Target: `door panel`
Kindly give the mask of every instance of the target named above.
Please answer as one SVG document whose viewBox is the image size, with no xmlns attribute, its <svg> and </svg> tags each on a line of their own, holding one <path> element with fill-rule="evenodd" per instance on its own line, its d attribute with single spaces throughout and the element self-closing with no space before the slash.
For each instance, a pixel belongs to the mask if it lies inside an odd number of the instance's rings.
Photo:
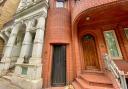
<svg viewBox="0 0 128 89">
<path fill-rule="evenodd" d="M 65 85 L 66 81 L 66 47 L 63 45 L 54 45 L 53 48 L 53 57 L 52 72 L 52 86 L 58 86 Z"/>
<path fill-rule="evenodd" d="M 82 38 L 83 48 L 83 53 L 84 51 L 83 55 L 84 53 L 85 68 L 90 67 L 99 68 L 99 65 L 97 51 L 94 37 L 90 35 L 86 35 Z"/>
</svg>

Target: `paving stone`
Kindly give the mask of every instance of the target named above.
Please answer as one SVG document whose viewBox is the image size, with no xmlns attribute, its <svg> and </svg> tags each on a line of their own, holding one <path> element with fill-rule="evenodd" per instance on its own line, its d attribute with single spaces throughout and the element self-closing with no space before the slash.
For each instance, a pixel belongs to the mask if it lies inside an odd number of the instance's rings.
<svg viewBox="0 0 128 89">
<path fill-rule="evenodd" d="M 20 88 L 12 84 L 10 81 L 3 78 L 0 78 L 0 89 L 23 89 L 21 88 Z"/>
</svg>

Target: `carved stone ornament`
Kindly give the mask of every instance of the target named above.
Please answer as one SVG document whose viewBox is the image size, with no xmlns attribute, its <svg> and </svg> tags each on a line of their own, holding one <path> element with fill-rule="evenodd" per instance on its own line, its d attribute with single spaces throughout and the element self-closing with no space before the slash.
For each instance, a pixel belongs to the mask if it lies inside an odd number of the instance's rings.
<svg viewBox="0 0 128 89">
<path fill-rule="evenodd" d="M 5 0 L 0 0 L 0 5 L 3 1 Z"/>
</svg>

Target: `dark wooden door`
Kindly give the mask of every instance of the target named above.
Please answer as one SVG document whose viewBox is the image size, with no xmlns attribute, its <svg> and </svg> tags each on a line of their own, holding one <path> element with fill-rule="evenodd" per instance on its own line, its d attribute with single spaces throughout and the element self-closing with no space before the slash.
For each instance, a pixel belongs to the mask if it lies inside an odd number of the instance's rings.
<svg viewBox="0 0 128 89">
<path fill-rule="evenodd" d="M 84 54 L 85 68 L 99 68 L 99 65 L 97 52 L 95 40 L 93 36 L 88 34 L 89 35 L 85 35 L 82 39 L 83 47 L 83 53 L 84 51 L 83 55 Z"/>
<path fill-rule="evenodd" d="M 52 86 L 64 86 L 66 83 L 66 47 L 63 45 L 54 45 L 53 48 L 53 57 L 52 72 Z"/>
</svg>

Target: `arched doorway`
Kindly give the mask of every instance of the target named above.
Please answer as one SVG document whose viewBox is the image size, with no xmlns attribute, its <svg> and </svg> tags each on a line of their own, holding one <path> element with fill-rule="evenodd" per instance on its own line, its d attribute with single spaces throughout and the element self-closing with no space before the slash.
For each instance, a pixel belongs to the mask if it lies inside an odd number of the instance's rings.
<svg viewBox="0 0 128 89">
<path fill-rule="evenodd" d="M 88 70 L 93 69 L 99 69 L 99 64 L 97 51 L 95 39 L 91 34 L 86 34 L 88 35 L 84 35 L 82 38 L 83 53 L 84 59 L 85 69 L 87 70 L 90 69 Z"/>
<path fill-rule="evenodd" d="M 4 41 L 1 37 L 0 40 L 0 61 L 3 56 L 4 46 Z"/>
</svg>

